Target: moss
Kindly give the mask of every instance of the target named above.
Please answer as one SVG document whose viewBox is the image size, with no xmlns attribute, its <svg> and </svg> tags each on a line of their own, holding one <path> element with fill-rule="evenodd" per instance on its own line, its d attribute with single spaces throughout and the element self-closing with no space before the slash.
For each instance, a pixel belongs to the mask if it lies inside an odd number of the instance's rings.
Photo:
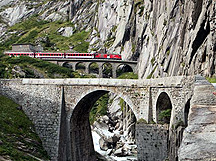
<svg viewBox="0 0 216 161">
<path fill-rule="evenodd" d="M 136 46 L 133 42 L 132 45 L 132 51 L 131 49 L 132 53 L 135 53 L 136 47 Z"/>
<path fill-rule="evenodd" d="M 114 32 L 116 32 L 117 28 L 117 26 L 113 26 L 111 31 Z"/>
<path fill-rule="evenodd" d="M 144 119 L 142 118 L 138 120 L 137 123 L 138 124 L 142 123 L 143 124 L 147 124 L 147 121 Z"/>
<path fill-rule="evenodd" d="M 104 45 L 104 47 L 109 48 L 112 46 L 115 40 L 115 37 L 111 37 L 107 39 Z"/>
<path fill-rule="evenodd" d="M 156 124 L 156 121 L 155 123 L 152 119 L 149 123 L 150 124 Z"/>
<path fill-rule="evenodd" d="M 144 11 L 144 6 L 140 6 L 142 7 L 139 7 L 139 14 L 138 12 L 139 16 L 142 16 Z"/>
<path fill-rule="evenodd" d="M 183 63 L 185 62 L 181 63 L 182 67 L 185 67 L 185 63 Z"/>
<path fill-rule="evenodd" d="M 155 57 L 154 56 L 151 60 L 151 65 L 153 66 L 155 61 Z"/>
<path fill-rule="evenodd" d="M 122 74 L 116 79 L 138 79 L 138 75 L 132 72 L 127 72 Z"/>
<path fill-rule="evenodd" d="M 153 74 L 155 71 L 157 67 L 157 64 L 154 69 L 152 71 L 147 77 L 147 79 L 149 79 L 153 78 Z"/>
<path fill-rule="evenodd" d="M 120 97 L 119 106 L 121 107 L 121 111 L 123 111 L 125 109 L 126 105 L 123 99 L 121 98 Z"/>
<path fill-rule="evenodd" d="M 170 49 L 166 51 L 166 55 L 169 56 L 170 52 Z"/>
</svg>

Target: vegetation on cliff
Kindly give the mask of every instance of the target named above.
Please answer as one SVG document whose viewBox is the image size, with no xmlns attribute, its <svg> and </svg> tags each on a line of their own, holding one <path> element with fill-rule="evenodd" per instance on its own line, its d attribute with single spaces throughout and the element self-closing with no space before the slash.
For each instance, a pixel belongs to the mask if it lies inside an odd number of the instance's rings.
<svg viewBox="0 0 216 161">
<path fill-rule="evenodd" d="M 49 158 L 45 150 L 43 149 L 42 144 L 40 139 L 35 132 L 33 124 L 31 122 L 21 109 L 19 105 L 15 103 L 11 100 L 5 97 L 0 95 L 0 160 L 4 158 L 10 160 L 22 160 L 29 161 L 38 160 L 38 158 L 45 160 L 48 160 Z"/>
<path fill-rule="evenodd" d="M 5 56 L 2 54 L 0 54 L 0 78 L 5 78 L 9 79 L 14 78 L 79 78 L 94 77 L 90 75 L 81 75 L 77 72 L 75 72 L 72 70 L 68 68 L 64 67 L 38 59 L 36 59 L 29 57 L 11 57 Z"/>
<path fill-rule="evenodd" d="M 30 18 L 14 25 L 8 29 L 7 34 L 10 35 L 9 38 L 4 41 L 5 42 L 0 43 L 0 51 L 3 51 L 11 49 L 11 45 L 13 44 L 20 43 L 28 43 L 39 44 L 43 46 L 45 50 L 50 51 L 68 51 L 71 47 L 74 51 L 79 52 L 87 52 L 87 50 L 89 46 L 89 42 L 85 41 L 89 36 L 90 32 L 82 31 L 77 31 L 75 30 L 70 32 L 73 32 L 71 36 L 64 36 L 61 34 L 61 30 L 65 27 L 71 27 L 73 30 L 74 26 L 71 22 L 65 21 L 67 22 L 57 21 L 51 22 L 39 19 L 38 15 L 35 15 Z"/>
</svg>

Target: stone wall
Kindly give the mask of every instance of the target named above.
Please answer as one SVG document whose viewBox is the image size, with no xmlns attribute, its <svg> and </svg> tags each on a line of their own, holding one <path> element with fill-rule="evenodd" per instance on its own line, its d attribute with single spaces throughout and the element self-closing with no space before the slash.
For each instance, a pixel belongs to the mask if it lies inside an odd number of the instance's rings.
<svg viewBox="0 0 216 161">
<path fill-rule="evenodd" d="M 48 153 L 51 158 L 55 160 L 58 155 L 59 133 L 60 124 L 61 108 L 61 86 L 45 85 L 23 85 L 21 80 L 5 80 L 0 82 L 0 94 L 4 95 L 13 100 L 18 104 L 21 105 L 24 112 L 28 116 L 35 126 L 36 131 L 42 141 L 44 147 Z"/>
<path fill-rule="evenodd" d="M 168 130 L 168 126 L 166 125 L 160 125 L 148 124 L 140 123 L 136 125 L 136 141 L 138 153 L 138 161 L 159 161 L 164 160 L 167 156 L 168 152 L 167 151 L 168 147 L 167 146 Z"/>
</svg>

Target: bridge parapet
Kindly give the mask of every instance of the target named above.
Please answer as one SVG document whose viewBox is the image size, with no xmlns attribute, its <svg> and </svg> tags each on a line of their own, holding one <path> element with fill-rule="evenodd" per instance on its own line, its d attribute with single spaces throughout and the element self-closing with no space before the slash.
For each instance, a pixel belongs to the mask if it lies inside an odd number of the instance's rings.
<svg viewBox="0 0 216 161">
<path fill-rule="evenodd" d="M 54 85 L 76 85 L 101 86 L 129 86 L 144 87 L 148 86 L 153 87 L 181 87 L 185 84 L 191 84 L 196 81 L 194 77 L 177 76 L 175 77 L 171 77 L 163 78 L 139 80 L 140 79 L 115 79 L 95 78 L 90 78 L 92 79 L 85 78 L 79 79 L 75 78 L 59 79 L 22 79 L 22 84 L 36 84 L 47 85 L 45 84 Z"/>
</svg>

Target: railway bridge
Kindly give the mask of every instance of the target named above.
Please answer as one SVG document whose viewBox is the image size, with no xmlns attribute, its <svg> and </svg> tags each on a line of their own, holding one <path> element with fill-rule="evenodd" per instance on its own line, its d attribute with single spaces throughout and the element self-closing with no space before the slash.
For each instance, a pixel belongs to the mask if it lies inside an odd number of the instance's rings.
<svg viewBox="0 0 216 161">
<path fill-rule="evenodd" d="M 187 151 L 188 146 L 196 147 L 200 146 L 199 141 L 204 138 L 209 147 L 214 144 L 214 138 L 208 137 L 208 135 L 202 134 L 202 138 L 198 136 L 193 136 L 195 129 L 191 128 L 193 124 L 195 116 L 194 115 L 200 113 L 203 106 L 208 106 L 215 107 L 216 103 L 215 95 L 213 95 L 214 87 L 203 78 L 198 76 L 194 77 L 178 76 L 180 77 L 172 77 L 143 80 L 94 79 L 12 79 L 10 80 L 0 79 L 0 94 L 10 98 L 20 105 L 24 111 L 34 124 L 37 132 L 41 139 L 44 147 L 53 160 L 92 161 L 96 161 L 95 156 L 89 121 L 89 112 L 96 100 L 103 95 L 109 92 L 115 93 L 123 99 L 129 106 L 135 115 L 136 120 L 145 120 L 143 127 L 138 124 L 138 132 L 136 136 L 138 148 L 138 160 L 159 160 L 167 157 L 168 146 L 167 137 L 171 139 L 167 130 L 171 130 L 181 122 L 191 130 L 188 132 L 189 138 L 196 140 L 191 144 L 183 143 L 188 139 L 183 137 L 183 141 L 180 148 L 184 149 L 184 153 L 188 153 L 187 157 L 190 157 L 191 153 L 199 153 L 195 150 Z M 167 108 L 171 109 L 171 115 L 169 127 L 165 128 L 163 125 L 159 126 L 159 112 Z M 205 112 L 209 113 L 208 118 L 212 113 L 215 117 L 216 112 L 215 108 L 205 108 Z M 212 125 L 212 123 L 201 124 L 203 120 L 196 120 L 196 127 L 201 126 L 203 127 Z M 179 149 L 174 147 L 171 151 L 175 156 Z M 150 125 L 155 129 L 151 131 L 149 123 L 153 121 L 157 124 Z M 184 160 L 183 156 L 180 151 L 179 158 Z M 201 147 L 201 153 L 207 154 Z M 173 141 L 175 145 L 175 138 L 168 143 Z M 150 131 L 152 135 L 149 135 Z"/>
<path fill-rule="evenodd" d="M 85 72 L 86 74 L 90 74 L 91 70 L 90 71 L 92 63 L 96 63 L 98 67 L 98 73 L 99 78 L 103 78 L 103 69 L 105 64 L 109 64 L 111 66 L 112 70 L 112 78 L 116 78 L 117 76 L 117 71 L 121 65 L 122 65 L 126 66 L 128 71 L 131 72 L 137 73 L 137 61 L 127 61 L 111 59 L 65 59 L 54 59 L 46 58 L 48 59 L 43 58 L 43 60 L 48 61 L 52 63 L 59 64 L 57 65 L 70 67 L 74 70 L 77 70 L 79 64 L 83 64 L 85 68 Z"/>
</svg>

